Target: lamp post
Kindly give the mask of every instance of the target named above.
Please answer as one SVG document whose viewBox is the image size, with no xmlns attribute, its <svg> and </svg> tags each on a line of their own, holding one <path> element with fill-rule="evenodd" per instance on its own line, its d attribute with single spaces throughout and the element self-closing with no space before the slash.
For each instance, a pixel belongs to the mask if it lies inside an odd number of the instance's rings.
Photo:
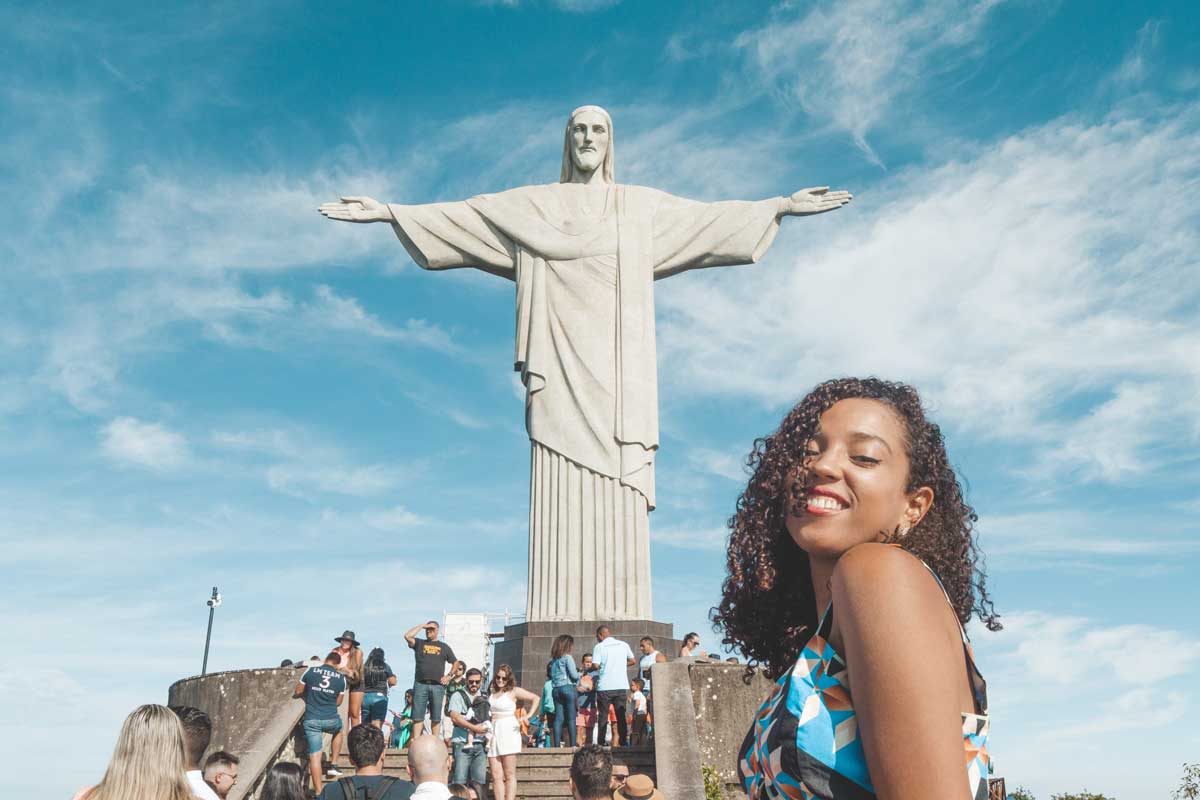
<svg viewBox="0 0 1200 800">
<path fill-rule="evenodd" d="M 209 609 L 209 614 L 202 668 L 201 676 L 205 675 L 207 670 L 207 666 L 215 608 L 221 604 L 222 600 L 221 596 L 218 591 L 218 587 L 214 586 L 212 590 L 212 595 L 206 602 Z"/>
</svg>

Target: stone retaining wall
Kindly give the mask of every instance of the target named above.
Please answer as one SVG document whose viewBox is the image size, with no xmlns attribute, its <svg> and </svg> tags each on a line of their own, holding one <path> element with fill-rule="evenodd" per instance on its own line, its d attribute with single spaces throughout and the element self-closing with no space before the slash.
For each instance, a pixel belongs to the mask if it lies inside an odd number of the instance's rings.
<svg viewBox="0 0 1200 800">
<path fill-rule="evenodd" d="M 303 671 L 303 666 L 223 672 L 180 680 L 170 686 L 167 704 L 191 706 L 208 713 L 213 725 L 213 735 L 208 753 L 224 749 L 239 756 L 239 778 L 227 800 L 243 800 L 255 795 L 261 777 L 269 767 L 281 758 L 295 759 L 297 730 L 304 713 L 304 701 L 292 697 L 295 685 Z"/>
</svg>

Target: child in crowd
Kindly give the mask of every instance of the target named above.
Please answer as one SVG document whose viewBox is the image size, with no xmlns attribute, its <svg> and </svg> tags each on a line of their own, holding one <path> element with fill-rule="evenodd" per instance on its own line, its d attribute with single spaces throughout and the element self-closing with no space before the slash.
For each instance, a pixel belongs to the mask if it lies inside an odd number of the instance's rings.
<svg viewBox="0 0 1200 800">
<path fill-rule="evenodd" d="M 631 745 L 636 746 L 641 746 L 646 744 L 648 712 L 648 705 L 646 696 L 643 691 L 645 683 L 641 677 L 633 679 L 631 683 L 634 690 L 629 699 L 629 707 L 632 717 Z"/>
<path fill-rule="evenodd" d="M 596 696 L 594 685 L 594 679 L 590 673 L 592 666 L 592 656 L 589 652 L 582 655 L 582 675 L 576 687 L 578 694 L 578 713 L 576 721 L 576 726 L 578 734 L 577 745 L 581 747 L 593 743 L 595 725 L 597 721 Z"/>
</svg>

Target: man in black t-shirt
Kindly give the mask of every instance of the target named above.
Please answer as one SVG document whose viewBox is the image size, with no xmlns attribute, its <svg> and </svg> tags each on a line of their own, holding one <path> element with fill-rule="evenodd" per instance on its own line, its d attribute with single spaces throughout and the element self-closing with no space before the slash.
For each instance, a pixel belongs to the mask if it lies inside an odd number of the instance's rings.
<svg viewBox="0 0 1200 800">
<path fill-rule="evenodd" d="M 440 726 L 446 687 L 450 677 L 444 673 L 446 665 L 453 664 L 456 659 L 450 647 L 437 639 L 439 628 L 437 621 L 431 621 L 415 626 L 404 634 L 405 641 L 415 654 L 415 675 L 413 691 L 413 739 L 421 733 L 426 712 L 430 718 L 432 735 L 440 738 Z M 427 637 L 420 641 L 415 637 L 423 628 Z"/>
</svg>

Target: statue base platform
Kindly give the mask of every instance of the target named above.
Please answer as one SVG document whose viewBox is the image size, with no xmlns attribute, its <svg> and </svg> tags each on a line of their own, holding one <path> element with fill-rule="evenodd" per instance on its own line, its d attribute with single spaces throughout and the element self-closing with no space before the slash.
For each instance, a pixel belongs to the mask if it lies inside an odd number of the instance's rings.
<svg viewBox="0 0 1200 800">
<path fill-rule="evenodd" d="M 674 659 L 678 654 L 681 642 L 674 638 L 673 624 L 647 620 L 578 620 L 574 621 L 537 621 L 505 626 L 503 640 L 496 642 L 492 669 L 501 664 L 507 664 L 512 667 L 517 684 L 530 691 L 540 695 L 546 678 L 546 671 L 554 639 L 561 634 L 571 635 L 575 641 L 572 654 L 578 664 L 585 653 L 590 653 L 596 642 L 595 635 L 596 629 L 603 624 L 609 625 L 613 636 L 628 643 L 637 660 L 641 658 L 639 643 L 641 638 L 648 636 L 654 639 L 656 648 L 670 659 Z M 628 669 L 630 677 L 636 676 L 636 666 Z"/>
</svg>

